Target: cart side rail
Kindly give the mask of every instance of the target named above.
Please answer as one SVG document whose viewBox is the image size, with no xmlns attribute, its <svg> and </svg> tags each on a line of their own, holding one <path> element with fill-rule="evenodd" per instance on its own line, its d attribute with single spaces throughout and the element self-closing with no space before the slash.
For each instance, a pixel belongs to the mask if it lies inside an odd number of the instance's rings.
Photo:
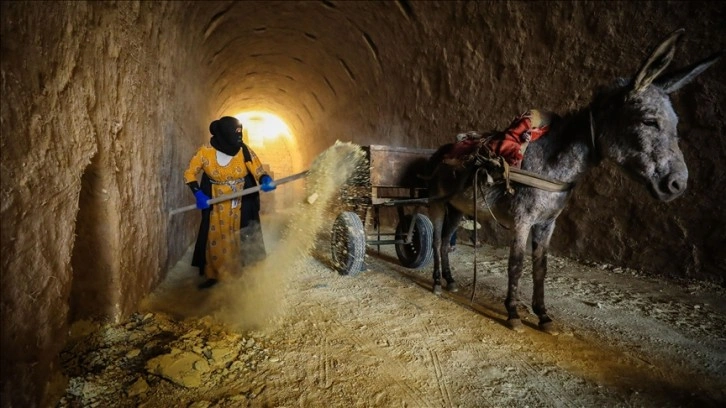
<svg viewBox="0 0 726 408">
<path fill-rule="evenodd" d="M 420 176 L 428 175 L 429 170 L 427 165 L 430 157 L 437 150 L 431 149 L 396 147 L 381 145 L 371 145 L 366 148 L 369 157 L 370 179 L 372 194 L 372 200 L 374 204 L 388 201 L 387 199 L 407 198 L 411 199 L 425 197 L 427 193 L 427 181 Z"/>
</svg>

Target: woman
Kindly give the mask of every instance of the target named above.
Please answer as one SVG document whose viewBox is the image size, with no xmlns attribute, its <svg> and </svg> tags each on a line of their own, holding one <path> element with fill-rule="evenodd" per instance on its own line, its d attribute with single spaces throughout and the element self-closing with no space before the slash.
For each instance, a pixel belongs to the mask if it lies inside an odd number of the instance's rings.
<svg viewBox="0 0 726 408">
<path fill-rule="evenodd" d="M 192 265 L 200 268 L 200 273 L 206 276 L 207 280 L 199 285 L 200 289 L 210 288 L 220 280 L 220 276 L 228 268 L 234 269 L 240 265 L 242 236 L 250 236 L 249 229 L 255 229 L 261 232 L 259 226 L 259 195 L 250 195 L 218 203 L 211 206 L 206 202 L 210 199 L 233 193 L 260 184 L 260 189 L 266 192 L 276 189 L 273 179 L 265 172 L 261 162 L 255 153 L 242 142 L 242 126 L 237 118 L 226 116 L 210 123 L 211 146 L 201 146 L 191 160 L 184 174 L 185 181 L 195 195 L 197 207 L 202 210 L 202 220 L 196 244 Z M 257 242 L 244 244 L 261 246 L 262 234 L 255 234 Z M 203 171 L 201 187 L 197 180 L 197 175 Z"/>
</svg>

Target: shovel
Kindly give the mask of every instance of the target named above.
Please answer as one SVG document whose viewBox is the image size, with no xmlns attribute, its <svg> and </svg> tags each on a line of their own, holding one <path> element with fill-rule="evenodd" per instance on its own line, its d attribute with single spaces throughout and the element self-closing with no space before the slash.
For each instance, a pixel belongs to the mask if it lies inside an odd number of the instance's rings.
<svg viewBox="0 0 726 408">
<path fill-rule="evenodd" d="M 207 200 L 207 204 L 211 205 L 254 193 L 260 191 L 260 185 L 249 188 L 233 193 Z M 274 181 L 277 186 L 278 186 L 307 176 L 308 170 L 282 178 Z M 169 215 L 173 215 L 192 210 L 197 209 L 196 204 L 186 206 L 172 210 Z"/>
</svg>

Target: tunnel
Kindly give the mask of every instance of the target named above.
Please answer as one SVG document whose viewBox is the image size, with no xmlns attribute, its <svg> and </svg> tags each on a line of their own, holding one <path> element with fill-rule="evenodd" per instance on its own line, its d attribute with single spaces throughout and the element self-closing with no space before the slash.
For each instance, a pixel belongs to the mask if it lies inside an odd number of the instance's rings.
<svg viewBox="0 0 726 408">
<path fill-rule="evenodd" d="M 197 147 L 209 142 L 209 122 L 226 115 L 239 117 L 245 125 L 245 137 L 275 179 L 306 170 L 318 155 L 336 142 L 432 149 L 452 141 L 461 131 L 501 129 L 526 109 L 541 108 L 563 113 L 588 105 L 596 88 L 633 74 L 650 50 L 672 30 L 686 29 L 673 63 L 680 68 L 726 48 L 726 8 L 722 2 L 612 2 L 322 1 L 204 1 L 2 2 L 2 336 L 3 406 L 51 406 L 60 350 L 66 345 L 70 325 L 79 318 L 118 322 L 132 314 L 141 298 L 153 291 L 194 242 L 200 220 L 194 212 L 169 218 L 169 211 L 194 202 L 182 175 Z M 652 275 L 712 282 L 722 285 L 726 276 L 725 142 L 726 64 L 722 60 L 670 98 L 679 117 L 680 144 L 689 170 L 688 190 L 671 203 L 658 202 L 610 162 L 597 167 L 578 184 L 552 239 L 553 254 L 636 269 Z M 267 215 L 284 210 L 299 200 L 295 188 L 282 189 L 262 199 Z M 508 245 L 507 232 L 485 224 L 485 239 L 493 245 Z M 262 136 L 253 130 L 264 122 L 278 124 Z"/>
</svg>

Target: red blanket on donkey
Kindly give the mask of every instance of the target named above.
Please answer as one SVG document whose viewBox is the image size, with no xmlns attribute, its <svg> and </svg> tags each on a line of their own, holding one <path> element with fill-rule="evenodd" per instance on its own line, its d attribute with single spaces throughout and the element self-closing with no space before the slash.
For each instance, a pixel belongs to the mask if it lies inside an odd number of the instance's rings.
<svg viewBox="0 0 726 408">
<path fill-rule="evenodd" d="M 506 130 L 487 135 L 482 135 L 476 132 L 469 132 L 457 135 L 457 141 L 445 156 L 446 159 L 460 159 L 475 153 L 483 141 L 495 155 L 503 157 L 509 165 L 519 168 L 523 158 L 523 154 L 529 142 L 537 140 L 548 132 L 553 114 L 546 112 L 532 109 L 515 118 Z"/>
</svg>

